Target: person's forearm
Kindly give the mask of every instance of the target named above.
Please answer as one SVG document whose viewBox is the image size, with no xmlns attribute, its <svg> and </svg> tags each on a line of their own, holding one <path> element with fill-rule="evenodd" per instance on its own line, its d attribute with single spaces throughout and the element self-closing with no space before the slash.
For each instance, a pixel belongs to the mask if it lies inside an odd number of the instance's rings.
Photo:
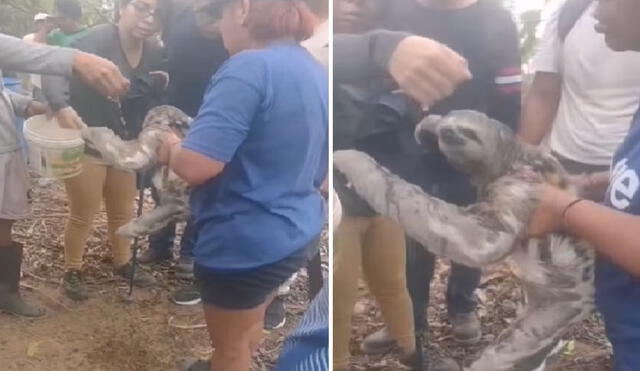
<svg viewBox="0 0 640 371">
<path fill-rule="evenodd" d="M 589 201 L 582 201 L 571 207 L 566 214 L 565 223 L 565 230 L 576 237 L 586 240 L 599 252 L 627 271 L 635 276 L 640 277 L 640 239 L 637 234 L 640 229 L 640 217 L 623 213 Z"/>
<path fill-rule="evenodd" d="M 47 46 L 37 46 L 31 45 L 19 39 L 4 34 L 0 34 L 0 68 L 17 72 L 28 73 L 49 74 L 63 76 L 71 76 L 73 68 L 73 61 L 76 51 L 72 49 Z"/>
<path fill-rule="evenodd" d="M 190 172 L 184 170 L 189 170 L 191 167 L 185 164 L 182 156 L 179 155 L 182 150 L 182 141 L 177 141 L 169 144 L 169 148 L 168 161 L 167 166 L 173 171 L 182 179 L 188 182 L 186 178 L 188 178 Z"/>
<path fill-rule="evenodd" d="M 522 109 L 522 116 L 519 128 L 518 135 L 521 140 L 532 145 L 539 145 L 550 130 L 557 113 L 559 103 L 561 94 L 561 81 L 559 76 L 554 74 L 537 74 L 524 102 Z"/>
<path fill-rule="evenodd" d="M 183 180 L 193 187 L 201 185 L 220 174 L 224 168 L 224 164 L 220 162 L 210 159 L 200 154 L 184 148 L 183 149 L 181 140 L 169 144 L 168 166 L 172 170 Z"/>
</svg>

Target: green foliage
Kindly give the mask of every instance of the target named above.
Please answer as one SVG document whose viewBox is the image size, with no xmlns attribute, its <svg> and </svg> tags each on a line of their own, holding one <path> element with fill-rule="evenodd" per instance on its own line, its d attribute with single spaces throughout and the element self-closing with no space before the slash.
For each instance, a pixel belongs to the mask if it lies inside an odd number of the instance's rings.
<svg viewBox="0 0 640 371">
<path fill-rule="evenodd" d="M 531 10 L 518 15 L 516 21 L 518 24 L 520 36 L 521 55 L 523 63 L 526 63 L 533 57 L 537 43 L 537 32 L 541 21 L 542 11 L 540 10 Z M 504 6 L 515 14 L 515 0 L 498 0 Z M 544 0 L 545 5 L 547 5 L 553 0 Z"/>
<path fill-rule="evenodd" d="M 537 42 L 537 35 L 536 35 L 541 19 L 541 11 L 537 10 L 522 13 L 521 20 L 521 24 L 522 26 L 520 31 L 521 45 L 521 53 L 522 61 L 526 63 L 533 57 Z"/>
<path fill-rule="evenodd" d="M 34 15 L 40 12 L 51 13 L 53 9 L 53 4 L 54 0 L 0 0 L 0 32 L 20 37 L 26 34 L 33 32 L 33 19 Z M 79 0 L 83 8 L 84 18 L 85 25 L 93 25 L 107 22 L 113 19 L 114 0 Z"/>
</svg>

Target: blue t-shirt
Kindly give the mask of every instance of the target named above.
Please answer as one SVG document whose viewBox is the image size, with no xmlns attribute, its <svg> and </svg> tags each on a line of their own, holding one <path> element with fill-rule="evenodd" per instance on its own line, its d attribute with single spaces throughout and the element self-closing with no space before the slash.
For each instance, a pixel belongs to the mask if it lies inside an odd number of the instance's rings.
<svg viewBox="0 0 640 371">
<path fill-rule="evenodd" d="M 603 315 L 605 322 L 607 335 L 613 346 L 616 371 L 640 371 L 640 279 L 636 278 L 605 258 L 600 255 L 596 267 L 596 296 L 598 308 Z M 623 144 L 614 156 L 609 189 L 605 198 L 605 204 L 617 210 L 636 215 L 640 215 L 640 143 L 640 110 L 635 116 L 629 132 Z"/>
<path fill-rule="evenodd" d="M 183 147 L 226 164 L 221 174 L 193 190 L 191 197 L 191 205 L 198 232 L 195 254 L 196 263 L 202 267 L 218 271 L 234 271 L 250 269 L 276 262 L 303 248 L 320 234 L 324 221 L 324 201 L 318 189 L 328 172 L 328 77 L 325 69 L 303 48 L 296 44 L 274 44 L 267 48 L 239 53 L 226 62 L 212 79 L 205 95 L 203 104 L 184 142 Z"/>
</svg>

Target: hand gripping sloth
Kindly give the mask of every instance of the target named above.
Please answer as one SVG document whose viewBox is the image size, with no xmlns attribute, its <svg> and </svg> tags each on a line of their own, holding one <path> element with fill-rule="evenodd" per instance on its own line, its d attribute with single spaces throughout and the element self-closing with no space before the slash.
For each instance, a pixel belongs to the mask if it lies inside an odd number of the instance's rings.
<svg viewBox="0 0 640 371">
<path fill-rule="evenodd" d="M 366 154 L 355 150 L 337 151 L 334 155 L 334 168 L 347 178 L 347 192 L 354 192 L 377 213 L 401 223 L 408 235 L 434 254 L 471 267 L 484 267 L 505 261 L 510 263 L 525 293 L 525 301 L 517 319 L 489 345 L 467 369 L 475 371 L 538 370 L 570 325 L 580 321 L 590 314 L 594 306 L 594 252 L 586 243 L 563 234 L 550 234 L 542 238 L 530 239 L 526 237 L 528 223 L 537 205 L 540 186 L 545 182 L 575 192 L 567 174 L 555 158 L 539 149 L 520 142 L 509 128 L 479 112 L 469 111 L 456 111 L 444 116 L 427 116 L 416 128 L 415 135 L 419 143 L 428 148 L 437 147 L 454 166 L 467 174 L 478 191 L 478 202 L 467 207 L 458 207 L 433 197 L 391 173 Z"/>
</svg>

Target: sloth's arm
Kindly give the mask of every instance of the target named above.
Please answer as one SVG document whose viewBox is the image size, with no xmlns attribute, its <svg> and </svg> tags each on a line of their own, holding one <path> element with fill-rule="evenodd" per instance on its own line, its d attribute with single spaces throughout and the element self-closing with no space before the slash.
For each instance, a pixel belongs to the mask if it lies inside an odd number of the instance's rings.
<svg viewBox="0 0 640 371">
<path fill-rule="evenodd" d="M 139 217 L 133 220 L 119 229 L 118 234 L 124 237 L 133 238 L 156 233 L 173 221 L 178 221 L 184 218 L 184 216 L 188 214 L 188 208 L 181 204 L 177 203 L 169 203 L 159 205 L 152 210 L 144 213 Z"/>
<path fill-rule="evenodd" d="M 153 163 L 158 146 L 160 142 L 153 133 L 149 134 L 141 134 L 139 139 L 131 141 L 124 141 L 114 133 L 111 129 L 104 127 L 89 127 L 82 129 L 82 136 L 89 146 L 99 152 L 103 160 L 108 164 L 124 170 L 139 171 L 148 167 Z"/>
<path fill-rule="evenodd" d="M 356 151 L 339 151 L 334 153 L 334 168 L 346 176 L 348 182 L 358 196 L 369 204 L 380 215 L 391 218 L 403 226 L 408 236 L 414 239 L 430 252 L 468 266 L 480 267 L 500 261 L 512 251 L 520 231 L 526 226 L 507 210 L 494 211 L 488 204 L 478 204 L 468 208 L 458 207 L 424 193 L 420 188 L 405 181 L 391 173 L 366 154 Z"/>
</svg>

